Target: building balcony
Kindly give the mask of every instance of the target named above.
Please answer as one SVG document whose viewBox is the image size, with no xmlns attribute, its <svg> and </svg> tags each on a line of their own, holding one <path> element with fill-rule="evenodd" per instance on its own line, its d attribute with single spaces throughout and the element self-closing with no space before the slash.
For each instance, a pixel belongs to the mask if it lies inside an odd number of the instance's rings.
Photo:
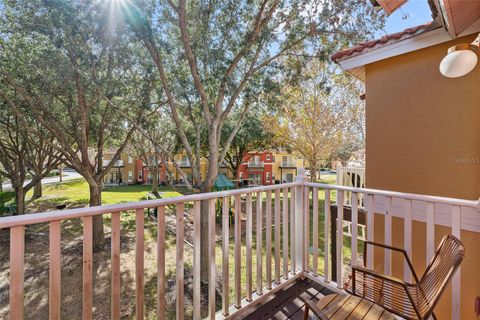
<svg viewBox="0 0 480 320">
<path fill-rule="evenodd" d="M 297 164 L 292 161 L 283 161 L 280 163 L 280 167 L 283 168 L 297 168 Z"/>
<path fill-rule="evenodd" d="M 264 162 L 262 161 L 248 161 L 247 164 L 248 168 L 264 168 Z"/>
<path fill-rule="evenodd" d="M 119 160 L 115 161 L 115 162 L 113 166 L 113 168 L 117 168 L 124 167 L 124 163 L 123 160 Z M 103 160 L 103 167 L 107 167 L 110 163 L 113 160 Z"/>
<path fill-rule="evenodd" d="M 181 161 L 177 161 L 177 165 L 181 168 L 190 168 L 191 166 L 191 165 L 189 161 L 190 160 L 183 160 Z"/>
<path fill-rule="evenodd" d="M 99 308 L 105 308 L 109 319 L 120 319 L 120 315 L 142 319 L 147 315 L 164 319 L 168 317 L 200 319 L 206 317 L 210 319 L 258 319 L 262 309 L 271 315 L 279 311 L 287 318 L 300 317 L 303 305 L 297 297 L 307 295 L 318 297 L 333 292 L 342 292 L 348 270 L 365 259 L 367 267 L 372 267 L 377 259 L 382 261 L 385 274 L 400 277 L 410 282 L 411 275 L 405 267 L 400 275 L 394 273 L 394 261 L 390 252 L 378 257 L 370 252 L 363 256 L 363 234 L 358 233 L 364 226 L 367 240 L 392 244 L 393 216 L 403 224 L 403 246 L 408 253 L 421 251 L 427 263 L 435 253 L 435 239 L 441 236 L 437 226 L 441 226 L 460 239 L 462 229 L 480 233 L 477 201 L 466 200 L 305 182 L 305 177 L 297 177 L 297 182 L 137 202 L 23 215 L 0 218 L 0 231 L 8 230 L 10 246 L 9 260 L 3 262 L 5 270 L 9 270 L 9 278 L 3 278 L 7 310 L 0 318 L 20 319 L 40 304 L 46 305 L 51 318 L 73 318 L 73 305 L 64 295 L 79 302 L 84 318 L 90 319 Z M 71 275 L 61 269 L 67 267 L 61 254 L 66 254 L 63 227 L 69 228 L 71 222 L 80 224 L 80 262 L 81 284 L 61 285 Z M 200 282 L 200 255 L 200 202 L 209 201 L 208 257 L 210 261 L 208 293 L 202 292 Z M 33 253 L 24 249 L 34 242 L 33 225 L 43 225 L 42 232 L 49 233 L 44 260 L 48 261 L 42 269 L 35 270 L 35 286 L 25 272 Z M 103 216 L 108 223 L 106 253 L 93 254 L 93 216 Z M 459 308 L 464 285 L 469 286 L 468 282 L 460 283 L 460 275 L 452 279 L 451 293 L 452 319 L 460 319 L 466 310 Z M 413 223 L 425 233 L 424 243 L 413 241 Z M 382 230 L 380 239 L 374 231 L 374 215 L 381 217 L 382 224 L 375 221 L 375 230 Z M 126 257 L 126 246 L 135 252 L 130 263 Z M 366 199 L 364 207 L 356 204 L 360 193 Z M 341 205 L 349 194 L 352 206 Z M 174 295 L 173 303 L 166 303 L 167 296 Z M 467 254 L 474 254 L 476 249 L 466 247 Z M 35 246 L 36 260 L 41 249 Z M 279 299 L 287 299 L 287 303 L 279 304 Z M 37 300 L 45 292 L 44 301 Z M 155 210 L 155 215 L 145 214 Z M 221 303 L 216 303 L 219 294 Z"/>
</svg>

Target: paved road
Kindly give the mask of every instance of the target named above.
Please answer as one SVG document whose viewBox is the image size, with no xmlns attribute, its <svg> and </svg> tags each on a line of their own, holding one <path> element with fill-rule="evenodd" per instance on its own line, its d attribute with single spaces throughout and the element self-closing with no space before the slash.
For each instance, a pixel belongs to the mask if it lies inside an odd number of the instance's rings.
<svg viewBox="0 0 480 320">
<path fill-rule="evenodd" d="M 63 182 L 80 178 L 82 178 L 82 176 L 78 173 L 74 171 L 64 171 L 63 174 Z M 49 177 L 42 179 L 42 185 L 50 184 L 59 183 L 59 177 L 57 176 L 55 177 Z M 4 183 L 3 185 L 2 183 L 3 190 L 11 190 L 12 188 L 10 183 Z M 26 184 L 30 181 L 28 180 L 24 183 Z"/>
</svg>

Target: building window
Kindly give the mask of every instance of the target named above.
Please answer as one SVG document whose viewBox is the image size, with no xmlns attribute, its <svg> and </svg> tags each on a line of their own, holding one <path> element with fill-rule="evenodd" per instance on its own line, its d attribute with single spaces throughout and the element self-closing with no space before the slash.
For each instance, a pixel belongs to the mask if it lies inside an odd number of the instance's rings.
<svg viewBox="0 0 480 320">
<path fill-rule="evenodd" d="M 131 164 L 133 163 L 133 159 L 131 155 L 128 155 L 128 163 Z"/>
<path fill-rule="evenodd" d="M 256 185 L 262 185 L 262 174 L 260 173 L 250 173 L 249 176 L 249 180 L 253 182 L 255 186 Z"/>
<path fill-rule="evenodd" d="M 139 172 L 138 177 L 138 181 L 142 181 L 142 172 Z"/>
<path fill-rule="evenodd" d="M 243 180 L 243 172 L 240 172 L 239 175 L 239 179 L 242 180 Z"/>
<path fill-rule="evenodd" d="M 190 165 L 189 160 L 187 155 L 182 155 L 181 164 L 181 166 L 185 167 L 189 167 Z"/>
<path fill-rule="evenodd" d="M 271 173 L 270 172 L 266 172 L 266 182 L 269 183 L 270 183 L 270 177 Z"/>
<path fill-rule="evenodd" d="M 132 171 L 128 171 L 128 181 L 131 182 L 132 182 L 133 178 L 133 172 Z"/>
<path fill-rule="evenodd" d="M 270 161 L 271 160 L 271 156 L 272 155 L 268 154 L 266 156 L 266 161 Z"/>
</svg>

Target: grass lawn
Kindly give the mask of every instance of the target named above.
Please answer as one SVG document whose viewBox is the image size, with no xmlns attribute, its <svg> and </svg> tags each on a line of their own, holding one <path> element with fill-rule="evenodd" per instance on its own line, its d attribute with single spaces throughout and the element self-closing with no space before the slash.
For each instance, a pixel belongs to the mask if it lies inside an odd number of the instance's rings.
<svg viewBox="0 0 480 320">
<path fill-rule="evenodd" d="M 27 193 L 27 203 L 30 212 L 36 212 L 54 210 L 57 205 L 66 204 L 68 208 L 82 207 L 88 205 L 89 199 L 89 187 L 85 180 L 79 179 L 63 183 L 46 185 L 43 188 L 43 197 L 32 201 L 33 190 Z M 105 187 L 102 192 L 102 204 L 113 204 L 146 200 L 151 190 L 151 186 L 147 185 L 124 185 L 126 186 Z M 180 196 L 188 192 L 186 189 L 179 189 L 179 191 L 172 190 L 172 188 L 160 186 L 159 191 L 162 198 L 166 198 Z"/>
<path fill-rule="evenodd" d="M 10 204 L 14 203 L 15 199 L 14 200 L 15 196 L 14 192 L 10 191 L 6 191 L 4 192 L 0 192 L 0 203 L 6 204 Z"/>
</svg>

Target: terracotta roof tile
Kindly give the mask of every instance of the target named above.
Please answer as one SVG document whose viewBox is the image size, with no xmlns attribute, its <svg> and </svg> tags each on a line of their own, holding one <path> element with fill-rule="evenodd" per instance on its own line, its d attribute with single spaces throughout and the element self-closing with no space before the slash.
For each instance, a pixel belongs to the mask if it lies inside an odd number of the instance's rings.
<svg viewBox="0 0 480 320">
<path fill-rule="evenodd" d="M 384 36 L 381 38 L 361 43 L 353 47 L 339 51 L 332 55 L 331 59 L 335 62 L 338 62 L 349 57 L 354 56 L 361 54 L 364 50 L 369 49 L 380 46 L 383 46 L 397 42 L 401 40 L 407 39 L 435 28 L 439 25 L 433 21 L 427 23 L 406 29 L 402 31 Z"/>
</svg>

